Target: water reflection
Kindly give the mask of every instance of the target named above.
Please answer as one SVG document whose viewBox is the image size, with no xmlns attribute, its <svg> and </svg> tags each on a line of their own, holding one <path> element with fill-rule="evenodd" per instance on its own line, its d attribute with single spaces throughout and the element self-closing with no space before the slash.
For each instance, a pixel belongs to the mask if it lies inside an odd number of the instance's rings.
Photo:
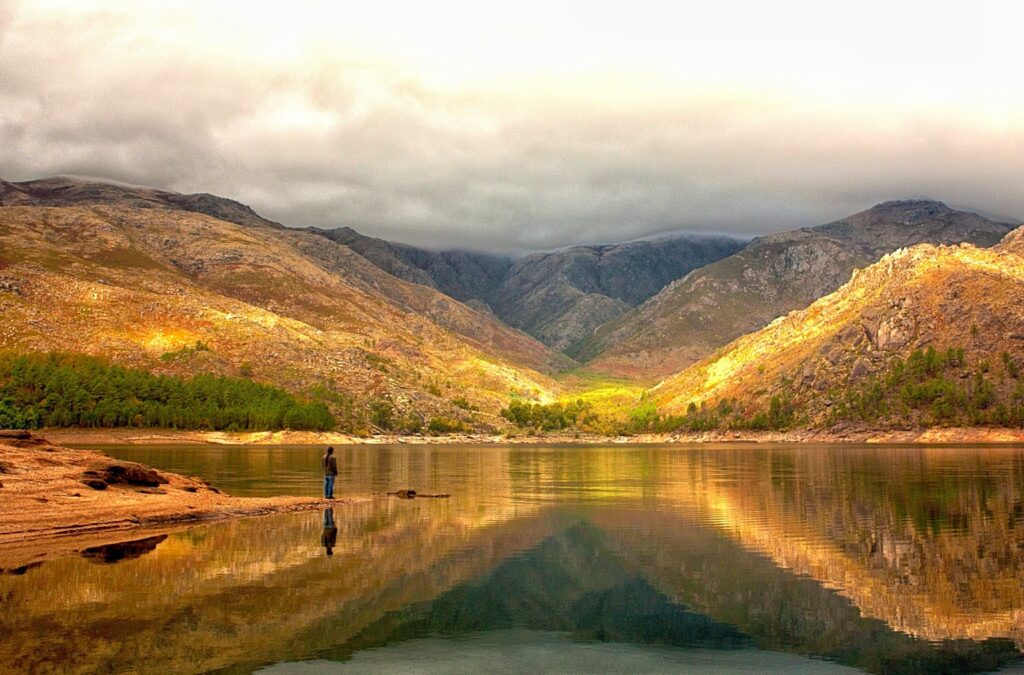
<svg viewBox="0 0 1024 675">
<path fill-rule="evenodd" d="M 1017 661 L 1024 631 L 1024 451 L 1016 449 L 765 447 L 726 446 L 699 448 L 358 448 L 339 451 L 339 494 L 382 494 L 370 503 L 200 527 L 121 547 L 122 561 L 98 566 L 83 558 L 63 558 L 0 580 L 0 662 L 26 672 L 54 662 L 69 670 L 147 670 L 159 662 L 164 672 L 191 672 L 230 667 L 243 671 L 277 661 L 349 659 L 371 647 L 499 631 L 568 635 L 572 639 L 733 654 L 766 651 L 812 656 L 874 672 L 954 672 L 991 670 Z M 282 491 L 303 475 L 314 492 L 319 449 L 143 449 L 117 450 L 118 454 L 169 469 L 207 475 L 219 486 L 240 493 Z M 446 500 L 394 500 L 382 495 L 400 486 L 453 494 Z"/>
<path fill-rule="evenodd" d="M 338 528 L 335 523 L 333 508 L 328 508 L 323 510 L 323 530 L 321 534 L 321 542 L 324 547 L 327 556 L 333 556 L 333 549 L 336 545 L 337 540 Z"/>
</svg>

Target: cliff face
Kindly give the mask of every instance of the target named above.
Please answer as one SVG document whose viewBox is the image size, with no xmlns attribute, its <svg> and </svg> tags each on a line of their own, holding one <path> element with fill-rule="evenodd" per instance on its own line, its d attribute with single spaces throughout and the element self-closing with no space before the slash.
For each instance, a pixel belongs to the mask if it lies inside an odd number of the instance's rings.
<svg viewBox="0 0 1024 675">
<path fill-rule="evenodd" d="M 877 263 L 854 273 L 849 283 L 805 308 L 778 319 L 764 328 L 732 342 L 712 356 L 664 380 L 651 391 L 655 402 L 669 411 L 683 412 L 691 402 L 715 401 L 733 397 L 752 404 L 763 403 L 772 395 L 790 396 L 809 424 L 823 422 L 841 394 L 872 378 L 888 378 L 894 358 L 905 359 L 918 349 L 963 350 L 950 370 L 949 377 L 991 379 L 992 395 L 1006 394 L 1016 386 L 1024 356 L 1024 258 L 1020 253 L 1020 231 L 1010 234 L 1003 243 L 988 250 L 965 244 L 957 246 L 921 245 L 887 254 Z M 973 395 L 977 385 L 964 382 Z"/>
<path fill-rule="evenodd" d="M 574 354 L 580 361 L 589 361 L 592 368 L 621 375 L 659 379 L 687 367 L 735 338 L 758 329 L 791 310 L 802 308 L 845 283 L 853 270 L 871 264 L 886 253 L 919 243 L 950 244 L 964 242 L 991 247 L 1013 227 L 931 201 L 890 201 L 835 223 L 757 238 L 739 253 L 699 269 L 676 281 L 635 310 L 602 327 Z"/>
</svg>

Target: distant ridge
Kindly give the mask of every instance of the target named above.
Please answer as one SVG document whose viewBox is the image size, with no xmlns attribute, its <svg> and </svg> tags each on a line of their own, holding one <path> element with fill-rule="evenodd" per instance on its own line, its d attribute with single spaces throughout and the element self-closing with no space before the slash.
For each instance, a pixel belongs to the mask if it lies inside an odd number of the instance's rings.
<svg viewBox="0 0 1024 675">
<path fill-rule="evenodd" d="M 345 244 L 391 274 L 408 281 L 431 286 L 455 298 L 490 311 L 506 323 L 533 336 L 550 347 L 571 353 L 576 343 L 588 336 L 600 325 L 622 315 L 686 273 L 739 251 L 745 244 L 740 240 L 718 235 L 678 234 L 618 244 L 577 246 L 519 257 L 456 250 L 435 252 L 362 235 L 349 227 L 313 231 L 334 241 Z"/>
<path fill-rule="evenodd" d="M 991 247 L 1013 228 L 1013 224 L 995 222 L 973 212 L 955 210 L 936 200 L 893 200 L 832 223 L 759 237 L 738 253 L 697 270 L 676 281 L 636 309 L 601 327 L 570 354 L 594 369 L 622 376 L 657 379 L 679 371 L 739 336 L 761 328 L 776 317 L 805 306 L 845 284 L 854 269 L 867 266 L 891 251 L 920 243 L 951 244 L 964 242 Z"/>
</svg>

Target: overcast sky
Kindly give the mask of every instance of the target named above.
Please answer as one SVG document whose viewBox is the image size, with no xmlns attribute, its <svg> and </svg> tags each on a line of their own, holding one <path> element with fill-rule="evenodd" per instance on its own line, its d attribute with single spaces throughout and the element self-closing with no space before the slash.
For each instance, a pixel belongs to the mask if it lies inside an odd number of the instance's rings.
<svg viewBox="0 0 1024 675">
<path fill-rule="evenodd" d="M 890 198 L 927 196 L 993 213 L 1024 219 L 1024 58 L 1021 3 L 869 0 L 851 4 L 814 1 L 651 3 L 634 0 L 601 10 L 594 2 L 462 2 L 84 2 L 0 1 L 0 178 L 22 180 L 64 173 L 95 176 L 187 192 L 209 192 L 238 199 L 286 225 L 352 226 L 366 233 L 428 246 L 526 250 L 597 241 L 618 241 L 680 229 L 750 234 L 826 222 Z"/>
</svg>

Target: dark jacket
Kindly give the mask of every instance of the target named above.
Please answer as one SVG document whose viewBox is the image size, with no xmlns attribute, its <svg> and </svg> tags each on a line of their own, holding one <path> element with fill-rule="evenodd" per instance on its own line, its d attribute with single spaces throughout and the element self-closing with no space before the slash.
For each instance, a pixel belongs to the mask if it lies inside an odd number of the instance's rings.
<svg viewBox="0 0 1024 675">
<path fill-rule="evenodd" d="M 322 459 L 322 464 L 325 476 L 338 476 L 337 462 L 336 457 L 332 454 L 329 455 L 325 454 Z"/>
</svg>

